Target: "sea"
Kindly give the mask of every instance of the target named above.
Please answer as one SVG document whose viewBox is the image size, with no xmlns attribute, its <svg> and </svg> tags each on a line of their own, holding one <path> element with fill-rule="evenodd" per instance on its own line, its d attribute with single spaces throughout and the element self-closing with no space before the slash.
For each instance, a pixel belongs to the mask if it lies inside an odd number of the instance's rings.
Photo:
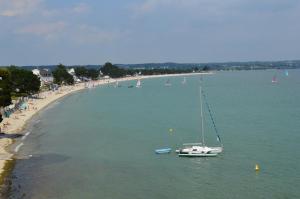
<svg viewBox="0 0 300 199">
<path fill-rule="evenodd" d="M 289 70 L 288 76 L 284 70 L 220 71 L 210 75 L 202 75 L 186 76 L 186 84 L 182 84 L 183 76 L 142 79 L 142 88 L 127 88 L 131 85 L 135 85 L 136 81 L 119 82 L 120 87 L 115 88 L 113 84 L 85 90 L 69 95 L 53 103 L 33 118 L 23 132 L 27 136 L 17 139 L 11 150 L 16 153 L 16 162 L 10 177 L 7 198 L 42 199 L 156 199 L 264 199 L 268 198 L 279 199 L 300 198 L 300 70 Z M 174 152 L 185 143 L 202 142 L 200 99 L 200 84 L 206 96 L 203 102 L 204 118 L 204 137 L 206 146 L 219 146 L 210 114 L 213 118 L 224 148 L 224 152 L 215 157 L 189 158 L 180 157 Z M 155 154 L 155 149 L 171 147 L 173 152 L 167 154 Z M 278 82 L 270 82 L 275 74 Z M 164 86 L 168 79 L 172 86 Z M 255 171 L 256 164 L 260 167 L 259 171 Z"/>
</svg>

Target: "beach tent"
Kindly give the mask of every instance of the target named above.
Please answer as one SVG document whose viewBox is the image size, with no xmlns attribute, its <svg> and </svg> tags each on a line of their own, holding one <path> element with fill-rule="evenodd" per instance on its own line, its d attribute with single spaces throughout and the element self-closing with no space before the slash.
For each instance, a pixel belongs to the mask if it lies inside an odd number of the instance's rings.
<svg viewBox="0 0 300 199">
<path fill-rule="evenodd" d="M 21 110 L 23 110 L 27 109 L 28 106 L 27 103 L 22 103 L 20 107 Z"/>
</svg>

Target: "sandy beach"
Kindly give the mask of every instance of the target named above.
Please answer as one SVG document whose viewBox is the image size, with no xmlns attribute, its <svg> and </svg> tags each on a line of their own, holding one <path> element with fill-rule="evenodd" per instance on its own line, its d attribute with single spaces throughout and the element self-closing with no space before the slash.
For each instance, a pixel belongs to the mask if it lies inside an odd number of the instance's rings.
<svg viewBox="0 0 300 199">
<path fill-rule="evenodd" d="M 4 118 L 0 126 L 3 134 L 1 135 L 0 144 L 0 180 L 4 177 L 5 173 L 6 165 L 9 161 L 13 159 L 14 154 L 7 150 L 8 146 L 12 144 L 13 140 L 11 135 L 18 134 L 26 127 L 26 123 L 38 112 L 53 102 L 67 95 L 86 88 L 84 83 L 80 83 L 72 86 L 66 86 L 60 87 L 58 91 L 51 91 L 41 92 L 38 99 L 29 99 L 28 104 L 28 108 L 22 111 L 14 113 L 8 118 Z M 128 77 L 116 79 L 107 79 L 103 80 L 93 81 L 92 86 L 99 86 L 104 84 L 113 83 L 117 81 L 127 81 L 140 79 L 153 78 L 173 76 L 186 76 L 204 74 L 213 74 L 211 73 L 192 73 L 188 74 L 180 74 L 160 75 L 144 76 Z"/>
</svg>

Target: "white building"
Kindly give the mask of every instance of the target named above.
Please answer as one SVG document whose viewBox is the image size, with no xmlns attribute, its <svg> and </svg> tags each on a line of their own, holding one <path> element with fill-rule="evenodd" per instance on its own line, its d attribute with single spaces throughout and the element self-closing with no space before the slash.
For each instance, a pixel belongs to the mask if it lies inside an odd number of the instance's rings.
<svg viewBox="0 0 300 199">
<path fill-rule="evenodd" d="M 48 69 L 44 69 L 38 70 L 40 69 L 35 69 L 31 71 L 33 72 L 33 74 L 39 77 L 41 82 L 41 86 L 46 85 L 52 84 L 54 79 L 53 78 L 52 72 Z"/>
<path fill-rule="evenodd" d="M 76 76 L 75 69 L 73 68 L 71 68 L 67 70 L 68 73 L 73 76 L 74 82 L 78 82 L 77 83 L 82 81 Z"/>
</svg>

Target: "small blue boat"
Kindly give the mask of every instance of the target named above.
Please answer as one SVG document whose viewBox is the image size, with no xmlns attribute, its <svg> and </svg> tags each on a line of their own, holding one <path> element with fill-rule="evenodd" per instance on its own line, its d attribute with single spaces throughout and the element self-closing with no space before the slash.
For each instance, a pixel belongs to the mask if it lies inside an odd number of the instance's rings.
<svg viewBox="0 0 300 199">
<path fill-rule="evenodd" d="M 156 149 L 155 152 L 157 154 L 159 154 L 170 153 L 172 149 L 170 148 L 164 148 L 160 149 Z"/>
</svg>

